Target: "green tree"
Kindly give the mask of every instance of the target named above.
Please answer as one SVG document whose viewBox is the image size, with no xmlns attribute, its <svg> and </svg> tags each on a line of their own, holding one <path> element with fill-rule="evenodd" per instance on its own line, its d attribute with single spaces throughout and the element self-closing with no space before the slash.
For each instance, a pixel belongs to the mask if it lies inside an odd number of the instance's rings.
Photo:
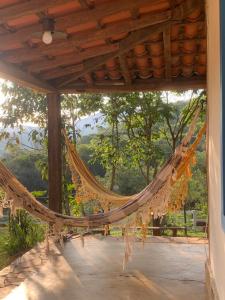
<svg viewBox="0 0 225 300">
<path fill-rule="evenodd" d="M 35 151 L 29 151 L 21 149 L 18 148 L 20 147 L 16 147 L 16 150 L 14 147 L 14 151 L 11 151 L 6 154 L 4 158 L 4 161 L 6 164 L 12 171 L 21 182 L 27 187 L 29 191 L 35 191 L 46 190 L 47 188 L 47 181 L 43 180 L 37 166 L 38 162 L 46 158 L 45 153 L 43 153 Z"/>
</svg>

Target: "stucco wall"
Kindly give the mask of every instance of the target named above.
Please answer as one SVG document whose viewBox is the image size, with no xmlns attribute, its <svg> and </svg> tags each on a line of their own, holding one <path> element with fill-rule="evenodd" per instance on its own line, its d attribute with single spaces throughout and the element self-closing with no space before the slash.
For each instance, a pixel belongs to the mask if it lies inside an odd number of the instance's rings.
<svg viewBox="0 0 225 300">
<path fill-rule="evenodd" d="M 212 274 L 214 278 L 218 294 L 221 300 L 225 300 L 225 243 L 224 218 L 222 215 L 222 203 L 221 180 L 221 102 L 220 65 L 220 41 L 219 0 L 207 0 L 208 36 L 208 119 L 209 123 L 208 136 L 208 160 L 209 182 L 209 219 L 210 233 L 209 231 L 210 239 L 210 263 Z"/>
</svg>

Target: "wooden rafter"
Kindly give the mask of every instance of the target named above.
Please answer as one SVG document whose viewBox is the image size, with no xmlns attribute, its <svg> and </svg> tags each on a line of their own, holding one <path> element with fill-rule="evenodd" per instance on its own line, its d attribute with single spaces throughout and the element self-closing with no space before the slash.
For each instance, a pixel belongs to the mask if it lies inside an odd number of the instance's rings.
<svg viewBox="0 0 225 300">
<path fill-rule="evenodd" d="M 132 77 L 129 69 L 128 66 L 126 59 L 126 56 L 125 55 L 121 55 L 120 57 L 119 55 L 119 60 L 120 64 L 121 72 L 123 76 L 125 81 L 127 84 L 131 84 L 132 82 Z"/>
<path fill-rule="evenodd" d="M 55 69 L 50 70 L 46 72 L 42 75 L 43 79 L 48 80 L 61 77 L 72 74 L 74 74 L 83 70 L 84 67 L 83 62 L 82 64 L 78 64 L 73 66 L 63 67 L 62 67 Z"/>
<path fill-rule="evenodd" d="M 60 4 L 72 3 L 72 0 L 52 0 L 46 1 L 24 0 L 5 8 L 0 8 L 0 25 L 7 28 L 8 33 L 2 32 L 0 39 L 0 58 L 4 64 L 2 74 L 10 79 L 45 92 L 55 92 L 59 88 L 64 91 L 68 88 L 78 88 L 82 90 L 107 89 L 111 85 L 113 90 L 137 89 L 143 84 L 143 89 L 154 89 L 154 85 L 160 89 L 161 85 L 155 78 L 163 78 L 165 69 L 165 81 L 162 80 L 164 86 L 169 86 L 169 82 L 178 82 L 184 87 L 181 74 L 185 77 L 187 81 L 192 83 L 191 77 L 195 74 L 193 82 L 206 73 L 206 48 L 205 41 L 206 35 L 203 27 L 205 23 L 204 16 L 204 0 L 187 0 L 181 1 L 171 0 L 166 3 L 162 0 L 113 0 L 89 5 L 89 0 L 76 0 L 77 10 L 72 12 L 66 12 Z M 67 40 L 55 40 L 50 46 L 40 43 L 36 44 L 34 40 L 30 39 L 31 33 L 41 30 L 41 24 L 28 25 L 27 16 L 35 14 L 41 18 L 48 13 L 48 8 L 55 8 L 59 6 L 59 15 L 55 17 L 57 30 L 69 33 Z M 161 1 L 164 3 L 164 11 L 156 9 Z M 191 20 L 193 11 L 196 16 L 195 20 Z M 181 52 L 176 50 L 184 43 Z M 145 73 L 154 76 L 146 79 Z M 184 33 L 183 35 L 178 34 L 177 28 Z M 152 5 L 152 12 L 146 10 Z M 173 39 L 171 39 L 171 28 L 173 33 Z M 172 69 L 172 60 L 175 67 Z M 12 28 L 14 23 L 17 28 Z M 6 64 L 9 68 L 6 72 Z M 112 66 L 115 61 L 115 68 Z M 171 3 L 170 8 L 167 3 Z"/>
<path fill-rule="evenodd" d="M 164 49 L 165 67 L 165 74 L 167 79 L 171 79 L 171 26 L 169 25 L 164 29 L 163 34 Z"/>
<path fill-rule="evenodd" d="M 79 63 L 84 60 L 101 55 L 108 53 L 114 52 L 115 51 L 119 48 L 118 44 L 114 44 L 112 45 L 105 45 L 97 47 L 95 47 L 79 52 L 77 51 L 71 54 L 67 55 L 63 55 L 59 56 L 54 59 L 47 61 L 46 60 L 40 61 L 35 62 L 29 65 L 28 70 L 28 71 L 37 72 L 50 69 L 55 68 L 62 65 L 66 65 Z"/>
<path fill-rule="evenodd" d="M 47 83 L 23 71 L 19 68 L 14 66 L 11 64 L 0 61 L 0 76 L 8 80 L 14 81 L 20 84 L 30 88 L 35 89 L 43 93 L 54 92 L 55 90 L 56 89 Z"/>
<path fill-rule="evenodd" d="M 153 25 L 162 23 L 167 21 L 171 19 L 171 11 L 164 12 L 158 13 L 149 17 L 149 15 L 143 16 L 139 19 L 135 20 L 127 20 L 120 23 L 113 24 L 106 27 L 98 30 L 93 33 L 92 31 L 88 32 L 79 32 L 74 35 L 70 37 L 69 41 L 75 46 L 81 46 L 82 44 L 91 42 L 99 40 L 105 40 L 109 39 L 113 36 L 127 33 L 147 27 Z M 58 47 L 62 48 L 62 47 L 66 46 L 66 42 L 63 41 L 54 45 L 46 46 L 46 50 L 56 49 Z"/>
<path fill-rule="evenodd" d="M 158 0 L 132 0 L 134 1 L 126 0 L 121 1 L 117 0 L 112 3 L 105 3 L 98 6 L 90 10 L 86 10 L 75 12 L 65 17 L 56 18 L 56 30 L 61 31 L 65 31 L 67 28 L 86 23 L 87 22 L 97 22 L 104 17 L 108 15 L 114 14 L 124 10 L 131 10 L 135 8 L 139 5 L 143 5 L 152 3 L 152 5 L 157 4 Z M 41 29 L 41 24 L 36 24 L 25 28 L 19 29 L 14 33 L 12 33 L 1 36 L 1 42 L 0 49 L 4 50 L 12 48 L 15 43 L 22 43 L 27 41 L 33 32 L 40 31 Z M 200 0 L 188 0 L 176 7 L 173 11 L 173 19 L 182 19 L 196 8 L 202 5 L 204 1 Z M 41 4 L 39 8 L 40 12 L 42 9 Z M 0 12 L 4 12 L 3 8 Z M 48 3 L 48 1 L 45 2 Z"/>
<path fill-rule="evenodd" d="M 137 80 L 130 85 L 112 84 L 108 83 L 103 85 L 103 84 L 91 86 L 87 86 L 86 84 L 74 84 L 65 88 L 61 88 L 60 91 L 62 93 L 83 93 L 81 92 L 89 93 L 93 93 L 116 92 L 122 92 L 143 91 L 147 91 L 170 90 L 174 90 L 179 91 L 177 90 L 198 89 L 206 89 L 206 78 L 200 78 L 196 77 L 198 78 L 193 78 L 189 80 L 185 78 L 179 79 L 175 79 L 171 81 L 160 79 L 152 79 L 143 81 Z"/>
<path fill-rule="evenodd" d="M 131 33 L 127 38 L 120 42 L 119 47 L 120 49 L 112 54 L 111 58 L 118 57 L 122 55 L 134 47 L 138 43 L 145 41 L 149 36 L 152 33 L 162 32 L 172 24 L 168 21 L 158 25 L 154 25 L 147 28 L 141 29 Z M 90 72 L 102 65 L 110 58 L 107 55 L 105 57 L 87 60 L 84 64 L 84 69 L 80 72 L 66 80 L 59 85 L 60 87 L 64 87 L 68 84 L 76 80 L 81 77 L 88 72 Z M 176 7 L 176 9 L 173 9 L 173 17 L 177 20 L 181 20 L 192 12 L 196 8 L 196 4 L 201 3 L 197 0 L 191 0 L 187 3 L 185 2 L 181 5 Z"/>
<path fill-rule="evenodd" d="M 62 67 L 55 69 L 50 70 L 46 72 L 42 75 L 42 78 L 45 80 L 53 80 L 54 84 L 54 86 L 60 85 L 63 81 L 64 79 L 68 79 L 65 77 L 68 75 L 73 75 L 73 79 L 75 75 L 84 70 L 84 64 L 78 64 L 73 66 Z M 154 68 L 150 67 L 148 71 L 153 72 Z M 181 68 L 184 67 L 182 63 L 180 66 Z M 198 66 L 198 64 L 195 65 Z M 57 80 L 58 79 L 60 80 Z"/>
<path fill-rule="evenodd" d="M 64 48 L 69 48 L 74 49 L 82 45 L 82 44 L 92 42 L 98 40 L 105 40 L 109 39 L 114 35 L 127 33 L 153 25 L 162 23 L 168 21 L 171 17 L 171 12 L 165 12 L 154 15 L 149 18 L 149 16 L 143 16 L 142 18 L 135 20 L 129 20 L 125 21 L 120 24 L 111 25 L 105 28 L 95 31 L 95 33 L 91 32 L 84 32 L 78 33 L 70 38 L 69 40 L 65 41 L 54 42 L 52 45 L 41 45 L 37 48 L 32 49 L 28 48 L 24 48 L 8 51 L 3 54 L 5 59 L 14 60 L 19 62 L 22 61 L 27 61 L 35 59 L 44 55 L 54 55 L 58 52 L 56 51 L 60 51 Z M 1 44 L 0 47 L 1 50 Z"/>
<path fill-rule="evenodd" d="M 60 84 L 60 87 L 63 87 L 81 77 L 85 74 L 94 70 L 100 66 L 105 65 L 106 61 L 113 58 L 118 57 L 129 51 L 131 49 L 137 44 L 142 42 L 146 40 L 152 32 L 153 33 L 162 32 L 167 24 L 166 22 L 165 24 L 150 26 L 152 27 L 142 29 L 131 33 L 128 37 L 122 40 L 119 44 L 119 50 L 116 51 L 110 54 L 105 55 L 92 59 L 90 59 L 84 62 L 84 69 L 71 78 L 71 77 Z"/>
</svg>

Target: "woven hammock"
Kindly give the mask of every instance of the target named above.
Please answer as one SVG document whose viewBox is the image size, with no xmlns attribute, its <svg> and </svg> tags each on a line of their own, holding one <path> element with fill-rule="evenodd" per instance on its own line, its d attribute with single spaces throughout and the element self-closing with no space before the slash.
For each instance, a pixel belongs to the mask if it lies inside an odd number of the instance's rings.
<svg viewBox="0 0 225 300">
<path fill-rule="evenodd" d="M 134 200 L 138 198 L 142 195 L 143 191 L 137 194 L 130 196 L 122 196 L 111 191 L 106 189 L 95 177 L 89 170 L 85 164 L 81 159 L 77 151 L 75 146 L 69 139 L 67 135 L 65 130 L 62 130 L 65 139 L 65 143 L 67 148 L 67 160 L 72 176 L 72 180 L 74 184 L 76 191 L 76 201 L 81 202 L 81 201 L 98 200 L 105 212 L 111 206 L 117 207 L 130 201 Z M 187 188 L 187 184 L 192 174 L 191 175 L 190 163 L 195 162 L 189 158 L 185 157 L 187 163 L 185 169 L 184 176 L 179 176 L 180 179 L 178 184 L 176 184 L 176 194 L 178 194 L 178 190 L 183 191 L 183 199 L 188 191 L 184 192 Z M 189 137 L 187 136 L 182 142 L 187 144 L 189 139 L 192 135 L 193 129 L 196 122 L 199 112 L 198 110 L 190 127 Z M 173 197 L 173 199 L 175 195 L 175 191 Z M 191 154 L 194 156 L 194 153 Z"/>
<path fill-rule="evenodd" d="M 60 230 L 64 226 L 68 226 L 92 228 L 115 223 L 120 221 L 135 213 L 142 215 L 146 211 L 152 215 L 156 216 L 160 216 L 166 213 L 170 208 L 170 202 L 173 208 L 174 203 L 170 201 L 170 197 L 174 183 L 182 179 L 190 168 L 196 148 L 200 141 L 205 131 L 206 125 L 200 130 L 194 143 L 189 145 L 191 139 L 194 133 L 195 127 L 199 112 L 196 114 L 187 134 L 168 161 L 164 165 L 158 173 L 154 180 L 142 191 L 135 195 L 128 197 L 119 196 L 107 190 L 99 184 L 95 178 L 90 173 L 87 168 L 77 155 L 74 158 L 74 167 L 80 176 L 95 194 L 106 197 L 107 201 L 125 201 L 126 203 L 117 208 L 105 213 L 100 213 L 82 217 L 66 216 L 55 212 L 46 207 L 39 202 L 35 198 L 16 178 L 1 161 L 0 164 L 0 186 L 7 196 L 7 201 L 11 208 L 12 213 L 21 208 L 25 209 L 33 215 L 53 225 Z M 68 154 L 76 153 L 73 148 Z"/>
</svg>

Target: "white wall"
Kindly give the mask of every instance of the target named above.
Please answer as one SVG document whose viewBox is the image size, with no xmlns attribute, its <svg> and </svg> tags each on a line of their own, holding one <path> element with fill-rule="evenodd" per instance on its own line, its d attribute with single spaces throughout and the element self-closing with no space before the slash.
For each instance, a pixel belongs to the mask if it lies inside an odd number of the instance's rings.
<svg viewBox="0 0 225 300">
<path fill-rule="evenodd" d="M 208 110 L 209 125 L 208 132 L 208 160 L 209 182 L 209 219 L 210 233 L 209 231 L 210 239 L 210 262 L 212 274 L 215 280 L 216 287 L 221 300 L 225 300 L 225 228 L 223 224 L 221 189 L 221 164 L 222 166 L 221 157 L 221 96 L 220 73 L 220 40 L 219 9 L 219 0 L 207 0 L 207 4 L 208 42 Z"/>
</svg>

